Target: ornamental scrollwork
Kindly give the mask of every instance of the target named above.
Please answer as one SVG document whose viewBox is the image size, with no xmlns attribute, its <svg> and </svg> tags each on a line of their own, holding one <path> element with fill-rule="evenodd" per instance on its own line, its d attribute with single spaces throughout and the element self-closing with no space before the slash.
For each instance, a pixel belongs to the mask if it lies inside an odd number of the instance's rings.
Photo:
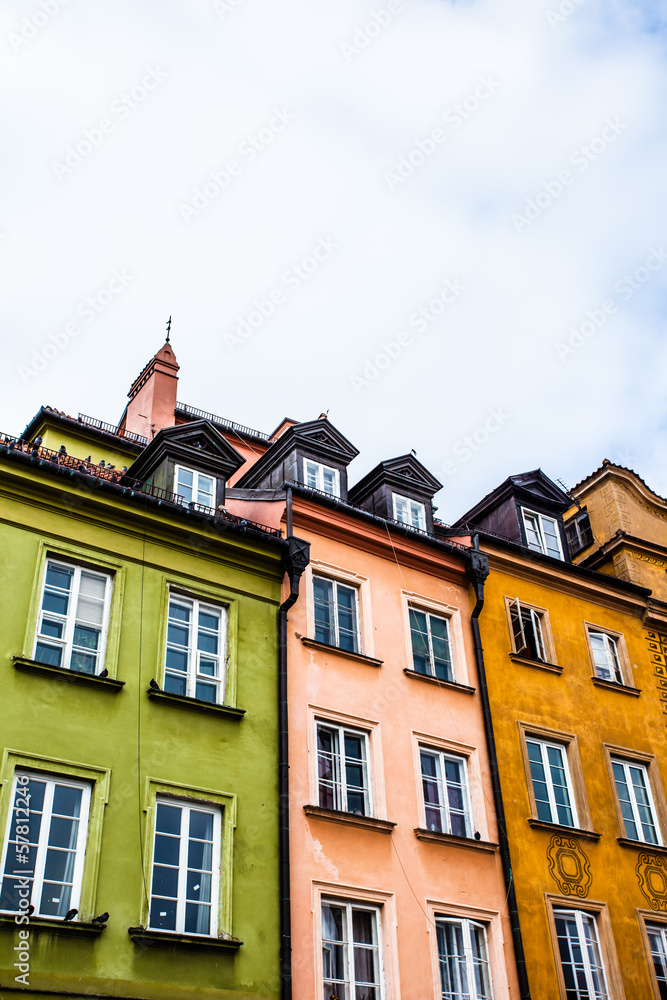
<svg viewBox="0 0 667 1000">
<path fill-rule="evenodd" d="M 554 835 L 551 839 L 547 852 L 550 873 L 558 885 L 563 895 L 584 898 L 588 895 L 592 882 L 592 876 L 589 859 L 579 844 L 577 840 L 559 835 Z"/>
</svg>

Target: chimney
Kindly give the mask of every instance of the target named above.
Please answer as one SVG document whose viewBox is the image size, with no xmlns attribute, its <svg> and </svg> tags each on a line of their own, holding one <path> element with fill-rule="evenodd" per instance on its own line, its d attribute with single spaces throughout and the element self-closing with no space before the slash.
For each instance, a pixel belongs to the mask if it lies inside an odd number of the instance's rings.
<svg viewBox="0 0 667 1000">
<path fill-rule="evenodd" d="M 161 428 L 174 426 L 179 365 L 169 342 L 166 342 L 144 368 L 132 385 L 128 394 L 129 401 L 121 421 L 119 428 L 144 436 L 150 441 Z"/>
</svg>

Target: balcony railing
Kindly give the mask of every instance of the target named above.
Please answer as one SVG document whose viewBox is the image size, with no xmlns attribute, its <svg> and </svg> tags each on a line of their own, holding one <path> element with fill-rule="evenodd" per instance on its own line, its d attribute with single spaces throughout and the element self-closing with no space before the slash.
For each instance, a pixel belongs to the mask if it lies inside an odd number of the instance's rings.
<svg viewBox="0 0 667 1000">
<path fill-rule="evenodd" d="M 110 424 L 89 416 L 79 413 L 77 417 L 78 421 L 86 425 L 103 431 L 110 434 L 121 437 L 139 444 L 148 445 L 148 438 L 125 429 L 119 429 L 114 425 Z"/>
<path fill-rule="evenodd" d="M 176 410 L 192 416 L 207 420 L 213 423 L 244 435 L 251 436 L 262 440 L 269 441 L 270 435 L 264 433 L 213 414 L 209 412 L 178 402 L 176 404 Z"/>
</svg>

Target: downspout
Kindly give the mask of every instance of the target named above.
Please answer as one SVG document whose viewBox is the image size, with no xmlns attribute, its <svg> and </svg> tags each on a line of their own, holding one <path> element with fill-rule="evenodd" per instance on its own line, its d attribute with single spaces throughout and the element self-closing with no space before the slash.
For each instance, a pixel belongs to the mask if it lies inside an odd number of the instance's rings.
<svg viewBox="0 0 667 1000">
<path fill-rule="evenodd" d="M 287 617 L 290 609 L 298 599 L 300 579 L 309 562 L 310 544 L 293 536 L 292 490 L 288 487 L 286 493 L 286 550 L 283 560 L 283 567 L 289 578 L 290 594 L 278 609 L 278 694 L 279 728 L 279 876 L 280 902 L 280 960 L 281 1000 L 292 1000 L 290 865 L 289 847 L 289 747 L 287 673 Z"/>
<path fill-rule="evenodd" d="M 479 537 L 476 533 L 472 539 L 473 549 L 470 554 L 466 574 L 476 590 L 476 604 L 471 614 L 471 623 L 487 747 L 488 752 L 502 866 L 507 893 L 507 904 L 513 941 L 521 1000 L 531 1000 L 515 891 L 502 794 L 499 776 L 498 761 L 479 624 L 479 617 L 484 605 L 484 583 L 489 574 L 488 556 L 479 550 Z"/>
</svg>

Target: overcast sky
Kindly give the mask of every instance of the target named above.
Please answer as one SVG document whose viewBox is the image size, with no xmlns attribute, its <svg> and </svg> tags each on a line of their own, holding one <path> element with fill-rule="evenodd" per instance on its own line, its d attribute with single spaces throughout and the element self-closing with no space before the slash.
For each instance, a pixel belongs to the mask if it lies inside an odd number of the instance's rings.
<svg viewBox="0 0 667 1000">
<path fill-rule="evenodd" d="M 306 421 L 324 412 L 362 452 L 350 470 L 352 483 L 377 462 L 411 450 L 445 483 L 438 515 L 451 522 L 508 475 L 538 467 L 570 487 L 607 458 L 635 468 L 657 492 L 667 496 L 666 381 L 667 252 L 666 3 L 626 0 L 179 0 L 5 0 L 0 15 L 4 104 L 0 235 L 3 369 L 0 430 L 19 433 L 42 403 L 116 423 L 123 410 L 130 383 L 163 341 L 167 316 L 173 315 L 172 343 L 181 366 L 179 400 L 268 432 L 286 415 Z"/>
</svg>

